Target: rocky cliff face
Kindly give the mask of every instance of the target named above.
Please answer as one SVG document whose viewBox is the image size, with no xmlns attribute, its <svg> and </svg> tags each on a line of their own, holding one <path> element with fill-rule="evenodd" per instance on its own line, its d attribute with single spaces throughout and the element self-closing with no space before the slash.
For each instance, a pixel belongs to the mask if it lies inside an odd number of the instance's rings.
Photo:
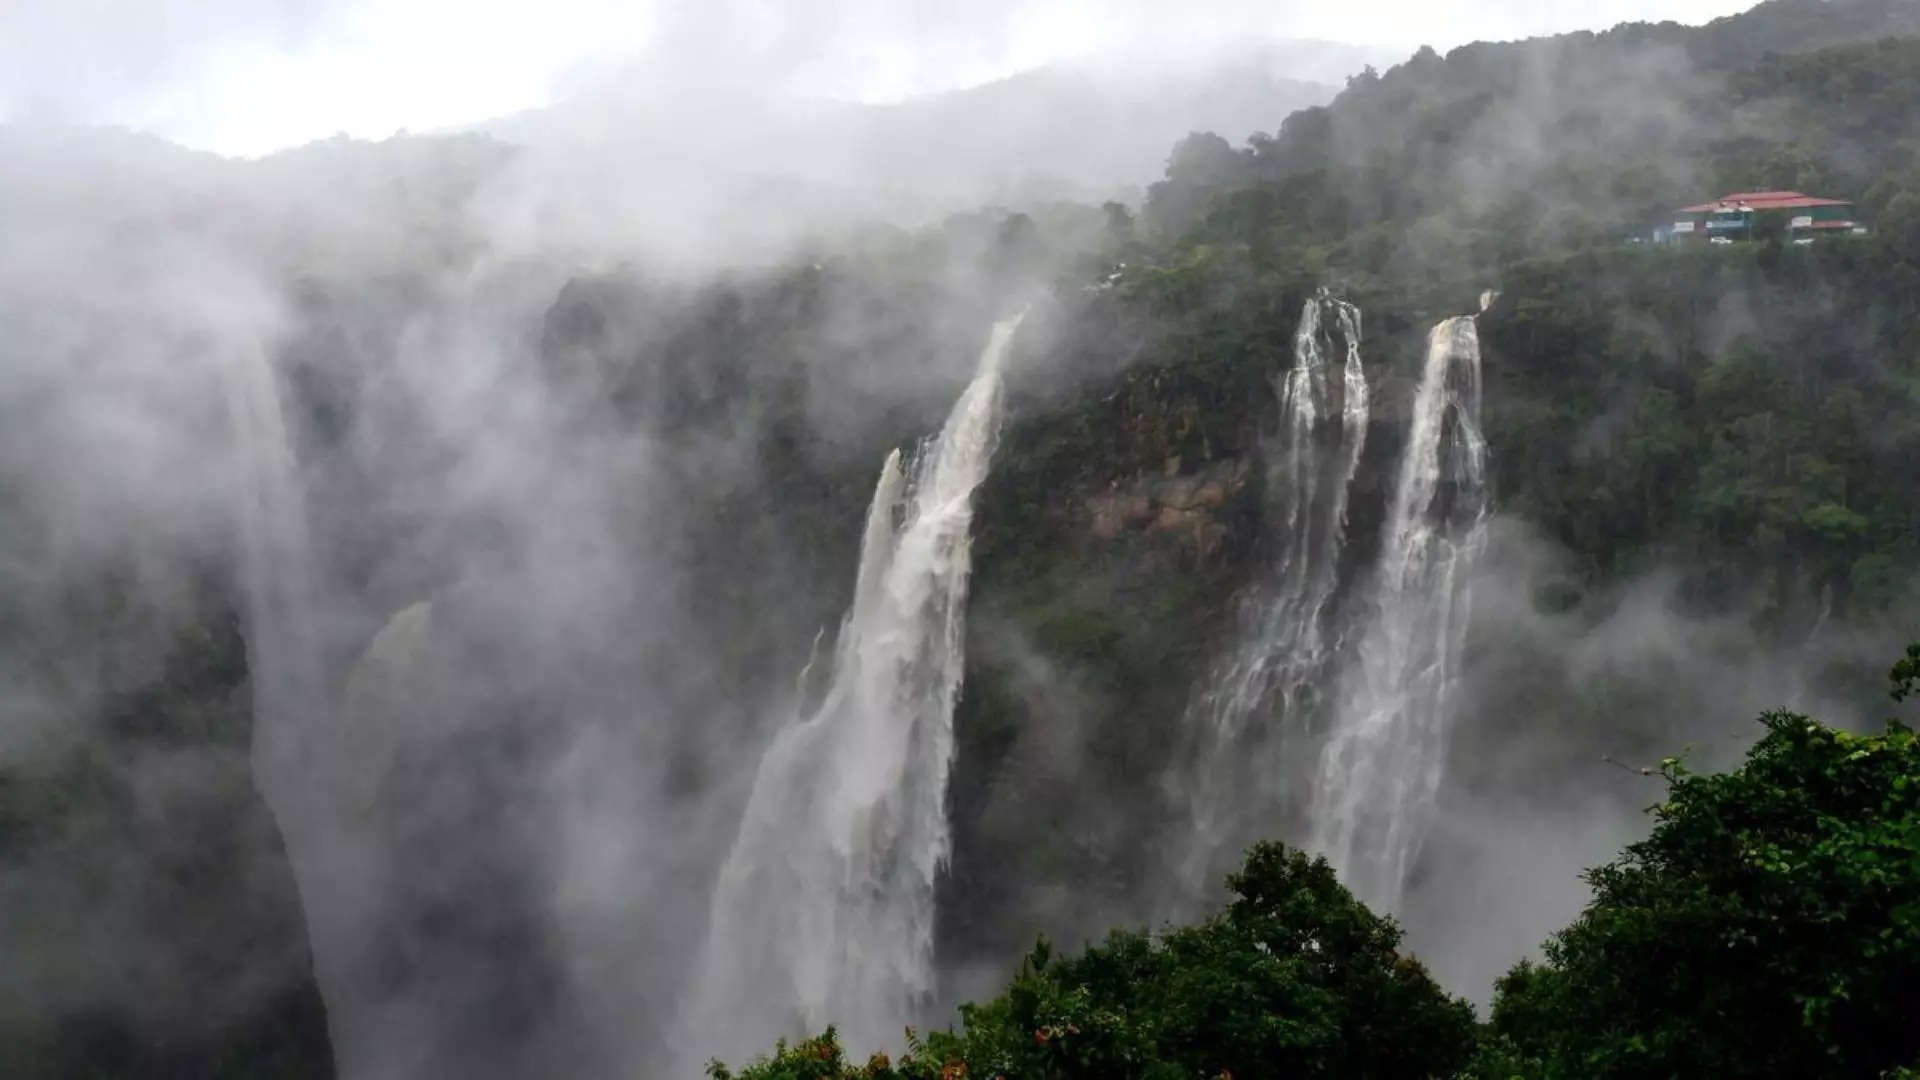
<svg viewBox="0 0 1920 1080">
<path fill-rule="evenodd" d="M 12 758 L 0 772 L 0 938 L 9 974 L 0 984 L 0 1068 L 17 1077 L 136 1076 L 168 1080 L 263 1076 L 322 1079 L 334 1075 L 326 1016 L 313 979 L 304 915 L 278 827 L 252 781 L 249 750 L 251 722 L 245 651 L 229 592 L 212 566 L 194 568 L 185 591 L 157 595 L 132 575 L 85 582 L 99 600 L 76 651 L 100 657 L 98 711 L 76 708 L 41 754 Z"/>
<path fill-rule="evenodd" d="M 1114 481 L 1107 491 L 1084 496 L 1077 510 L 1087 529 L 1099 540 L 1113 541 L 1127 530 L 1140 530 L 1152 534 L 1167 534 L 1188 544 L 1187 553 L 1195 560 L 1204 560 L 1219 553 L 1228 539 L 1228 528 L 1223 519 L 1228 504 L 1244 494 L 1253 471 L 1252 463 L 1243 457 L 1214 462 L 1192 473 L 1183 473 L 1180 458 L 1168 458 L 1160 475 L 1137 476 L 1129 482 Z"/>
<path fill-rule="evenodd" d="M 956 722 L 961 743 L 952 799 L 957 845 L 941 916 L 942 947 L 958 969 L 1004 963 L 1040 933 L 1071 943 L 1112 925 L 1136 925 L 1162 918 L 1176 886 L 1164 879 L 1171 802 L 1170 771 L 1194 747 L 1183 720 L 1195 689 L 1231 647 L 1240 608 L 1272 559 L 1264 446 L 1279 418 L 1278 380 L 1291 362 L 1290 340 L 1301 296 L 1292 291 L 1259 302 L 1272 315 L 1258 339 L 1237 348 L 1164 360 L 1153 329 L 1135 326 L 1132 338 L 1099 298 L 1079 309 L 1036 363 L 1096 371 L 1060 396 L 1033 396 L 1018 404 L 1008 442 L 982 496 L 967 681 Z M 1353 489 L 1349 562 L 1358 567 L 1374 552 L 1392 465 L 1403 439 L 1416 335 L 1402 332 L 1364 350 L 1378 407 Z M 1077 354 L 1101 350 L 1112 373 Z M 961 998 L 973 990 L 963 979 L 952 989 Z"/>
<path fill-rule="evenodd" d="M 968 673 L 956 721 L 960 743 L 951 801 L 957 847 L 941 907 L 942 950 L 956 969 L 1003 964 L 1041 932 L 1070 942 L 1101 927 L 1152 919 L 1153 837 L 1163 822 L 1162 769 L 1185 744 L 1177 725 L 1189 688 L 1232 631 L 1235 595 L 1251 580 L 1262 556 L 1260 438 L 1275 401 L 1268 375 L 1287 358 L 1249 352 L 1209 376 L 1148 361 L 1080 385 L 1069 395 L 1020 402 L 994 474 L 983 491 L 976 532 L 978 567 L 969 625 Z M 1068 358 L 1092 341 L 1119 359 L 1140 343 L 1105 343 L 1083 329 L 1062 350 Z M 963 977 L 951 990 L 961 997 L 972 991 Z"/>
</svg>

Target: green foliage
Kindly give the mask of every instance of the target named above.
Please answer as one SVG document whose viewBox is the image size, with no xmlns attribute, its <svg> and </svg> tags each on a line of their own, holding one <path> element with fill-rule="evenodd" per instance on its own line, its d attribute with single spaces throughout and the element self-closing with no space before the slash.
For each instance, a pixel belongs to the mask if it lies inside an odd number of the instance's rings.
<svg viewBox="0 0 1920 1080">
<path fill-rule="evenodd" d="M 1916 687 L 1920 685 L 1920 644 L 1909 645 L 1904 657 L 1897 661 L 1890 672 L 1891 695 L 1894 700 L 1901 701 L 1916 691 Z"/>
<path fill-rule="evenodd" d="M 1679 567 L 1689 610 L 1751 613 L 1762 630 L 1803 634 L 1818 612 L 1840 618 L 1905 610 L 1920 559 L 1920 264 L 1920 185 L 1910 104 L 1920 89 L 1913 39 L 1877 40 L 1916 29 L 1913 6 L 1861 0 L 1831 5 L 1788 0 L 1700 29 L 1668 25 L 1418 55 L 1389 73 L 1357 76 L 1332 107 L 1302 111 L 1240 149 L 1204 133 L 1182 141 L 1136 223 L 1109 216 L 1127 263 L 1069 307 L 1065 351 L 1122 358 L 1125 374 L 1087 380 L 1066 400 L 1018 400 L 1004 449 L 979 505 L 974 613 L 1040 674 L 998 655 L 984 632 L 971 646 L 954 792 L 956 851 L 944 945 L 1003 953 L 1030 932 L 1001 877 L 1069 885 L 1100 900 L 1139 894 L 1145 873 L 1114 840 L 1157 822 L 1152 791 L 1186 686 L 1221 626 L 1210 620 L 1258 550 L 1257 511 L 1234 517 L 1222 565 L 1175 566 L 1138 535 L 1092 544 L 1074 504 L 1158 470 L 1257 454 L 1255 434 L 1273 402 L 1265 381 L 1286 356 L 1302 294 L 1324 282 L 1366 307 L 1370 374 L 1396 388 L 1426 324 L 1467 307 L 1482 284 L 1504 294 L 1479 324 L 1487 355 L 1485 413 L 1499 505 L 1571 555 L 1557 602 L 1569 609 L 1648 569 Z M 1771 185 L 1859 198 L 1874 236 L 1815 245 L 1672 250 L 1624 243 L 1680 205 L 1723 192 Z M 1566 716 L 1607 716 L 1608 750 L 1663 738 L 1676 698 L 1627 687 L 1617 709 L 1598 699 L 1569 707 L 1553 685 L 1532 702 Z M 1075 732 L 1072 783 L 1021 740 L 1041 730 Z M 1522 1075 L 1532 1051 L 1490 1035 L 1480 1059 Z M 1123 823 L 1082 828 L 1080 804 L 1115 805 Z M 1354 536 L 1369 533 L 1365 497 L 1355 500 Z M 1395 436 L 1384 422 L 1368 444 L 1389 453 Z"/>
<path fill-rule="evenodd" d="M 1423 1077 L 1453 1075 L 1474 1053 L 1476 1036 L 1470 1006 L 1441 992 L 1418 961 L 1397 952 L 1402 932 L 1393 922 L 1375 915 L 1340 886 L 1327 862 L 1270 844 L 1257 845 L 1228 884 L 1237 897 L 1225 912 L 1203 923 L 1158 934 L 1119 932 L 1076 957 L 1057 959 L 1044 941 L 1033 950 L 1003 996 L 962 1009 L 960 1028 L 914 1039 L 897 1063 L 879 1055 L 864 1065 L 846 1064 L 833 1032 L 777 1051 L 736 1074 L 716 1062 L 709 1071 L 716 1080 L 793 1080 L 991 1077 L 1105 1080 L 1170 1080 L 1189 1077 Z"/>
<path fill-rule="evenodd" d="M 1201 132 L 1180 142 L 1141 214 L 1146 247 L 1136 245 L 1116 300 L 1138 323 L 1146 355 L 1241 398 L 1257 357 L 1283 351 L 1293 311 L 1272 312 L 1273 300 L 1327 282 L 1368 308 L 1371 358 L 1385 358 L 1379 331 L 1457 311 L 1481 284 L 1499 285 L 1507 296 L 1482 323 L 1489 344 L 1488 425 L 1498 477 L 1499 502 L 1580 556 L 1591 578 L 1615 577 L 1668 559 L 1717 568 L 1701 595 L 1717 605 L 1758 586 L 1764 616 L 1784 612 L 1802 592 L 1837 612 L 1889 610 L 1906 601 L 1920 549 L 1920 491 L 1906 462 L 1920 451 L 1920 368 L 1920 132 L 1920 10 L 1897 0 L 1777 0 L 1704 27 L 1624 25 L 1609 32 L 1421 52 L 1388 72 L 1358 75 L 1329 107 L 1301 111 L 1241 148 Z M 1670 250 L 1626 245 L 1681 206 L 1722 192 L 1782 186 L 1857 199 L 1874 235 L 1794 249 L 1773 241 L 1736 249 Z"/>
<path fill-rule="evenodd" d="M 1596 896 L 1584 915 L 1548 943 L 1543 964 L 1521 963 L 1499 981 L 1480 1076 L 1516 1074 L 1555 1078 L 1674 1076 L 1763 1077 L 1874 1076 L 1920 1058 L 1920 1034 L 1910 1020 L 1920 1013 L 1920 746 L 1911 730 L 1893 721 L 1880 736 L 1851 735 L 1784 711 L 1761 717 L 1766 733 L 1738 771 L 1696 776 L 1671 758 L 1662 767 L 1671 785 L 1650 837 L 1588 875 Z M 1919 645 L 1894 670 L 1895 694 L 1910 690 L 1920 666 Z"/>
<path fill-rule="evenodd" d="M 1491 445 L 1525 450 L 1493 455 L 1502 504 L 1584 558 L 1594 578 L 1622 576 L 1656 560 L 1722 568 L 1744 595 L 1758 584 L 1765 600 L 1779 605 L 1797 588 L 1826 593 L 1835 611 L 1881 611 L 1903 602 L 1920 545 L 1920 478 L 1900 464 L 1920 448 L 1920 427 L 1913 420 L 1920 306 L 1903 291 L 1907 268 L 1881 250 L 1853 245 L 1796 250 L 1771 261 L 1763 249 L 1716 252 L 1609 251 L 1533 261 L 1514 271 L 1516 284 L 1482 321 L 1488 376 L 1485 421 Z"/>
<path fill-rule="evenodd" d="M 1442 57 L 1428 48 L 1388 72 L 1355 77 L 1331 105 L 1290 115 L 1274 135 L 1257 135 L 1238 151 L 1214 135 L 1193 134 L 1176 148 L 1164 180 L 1150 190 L 1144 219 L 1164 238 L 1188 245 L 1243 245 L 1262 258 L 1276 248 L 1353 273 L 1486 278 L 1529 256 L 1619 243 L 1671 218 L 1673 208 L 1731 191 L 1780 187 L 1858 197 L 1890 175 L 1920 166 L 1911 118 L 1920 108 L 1920 37 L 1920 21 L 1912 5 L 1899 0 L 1781 0 L 1702 28 L 1642 24 L 1521 42 L 1469 44 Z M 1912 216 L 1890 191 L 1868 205 L 1903 221 Z"/>
<path fill-rule="evenodd" d="M 1368 377 L 1390 403 L 1420 355 L 1427 325 L 1470 307 L 1482 285 L 1503 294 L 1478 324 L 1486 354 L 1484 409 L 1497 507 L 1567 554 L 1552 600 L 1573 620 L 1591 614 L 1621 582 L 1672 568 L 1687 613 L 1738 616 L 1767 638 L 1801 635 L 1823 615 L 1851 622 L 1905 609 L 1920 580 L 1920 305 L 1920 243 L 1903 255 L 1881 215 L 1913 190 L 1894 147 L 1912 125 L 1896 108 L 1913 81 L 1896 47 L 1847 42 L 1895 23 L 1850 7 L 1841 35 L 1807 32 L 1804 6 L 1788 4 L 1705 31 L 1669 26 L 1423 55 L 1384 75 L 1358 77 L 1335 106 L 1292 115 L 1277 135 L 1238 149 L 1215 137 L 1185 139 L 1137 222 L 1107 216 L 1123 247 L 1063 299 L 1047 368 L 1071 388 L 1012 386 L 1008 433 L 977 507 L 969 672 L 956 719 L 955 857 L 942 945 L 971 961 L 1016 950 L 1034 931 L 1021 894 L 1053 885 L 1121 906 L 1153 888 L 1133 837 L 1166 821 L 1156 788 L 1190 687 L 1231 630 L 1232 598 L 1262 556 L 1259 434 L 1273 414 L 1272 374 L 1287 362 L 1302 297 L 1323 282 L 1365 308 Z M 1876 235 L 1832 244 L 1676 250 L 1624 245 L 1623 238 L 1705 192 L 1820 180 L 1859 197 Z M 1166 531 L 1095 540 L 1084 509 L 1090 498 L 1235 459 L 1253 466 L 1247 489 L 1214 518 L 1225 539 L 1205 561 L 1175 551 Z M 1532 702 L 1612 749 L 1658 742 L 1679 707 L 1669 696 L 1621 713 L 1590 698 L 1570 707 L 1556 684 Z M 1382 408 L 1357 481 L 1350 536 L 1371 537 L 1399 430 Z M 1839 136 L 1805 118 L 1838 101 L 1833 78 L 1880 87 Z M 1765 60 L 1801 42 L 1838 48 Z"/>
</svg>

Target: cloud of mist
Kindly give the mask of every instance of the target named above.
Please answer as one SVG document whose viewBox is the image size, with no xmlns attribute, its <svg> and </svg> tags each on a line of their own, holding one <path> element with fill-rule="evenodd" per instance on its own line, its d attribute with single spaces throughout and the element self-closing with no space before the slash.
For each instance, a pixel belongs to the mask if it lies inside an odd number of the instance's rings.
<svg viewBox="0 0 1920 1080">
<path fill-rule="evenodd" d="M 809 634 L 844 603 L 860 503 L 774 486 L 868 478 L 881 453 L 930 431 L 965 381 L 1000 297 L 977 271 L 932 269 L 913 289 L 877 289 L 840 266 L 762 270 L 788 243 L 711 231 L 731 193 L 653 188 L 607 158 L 573 176 L 630 201 L 580 206 L 522 153 L 483 137 L 323 143 L 256 162 L 223 161 L 122 132 L 0 129 L 1 309 L 9 319 L 0 449 L 6 620 L 52 646 L 0 638 L 0 770 L 33 778 L 75 754 L 108 754 L 111 782 L 141 794 L 137 814 L 75 838 L 116 890 L 85 900 L 63 845 L 6 864 L 0 889 L 11 901 L 0 949 L 25 958 L 4 986 L 0 1023 L 55 1024 L 79 1010 L 130 1013 L 146 1036 L 179 1023 L 139 1001 L 197 1001 L 211 1038 L 303 985 L 307 935 L 343 1076 L 590 1075 L 657 1071 L 706 923 L 706 897 L 766 738 L 784 710 Z M 233 630 L 215 671 L 194 670 L 183 708 L 218 692 L 223 737 L 125 753 L 119 724 L 163 715 L 147 697 L 208 624 Z M 231 887 L 169 907 L 140 906 L 138 881 L 168 882 L 202 820 L 222 839 Z M 256 875 L 273 950 L 215 980 L 232 1002 L 207 1000 L 203 968 L 169 959 L 223 947 L 221 912 L 252 908 Z M 300 633 L 272 632 L 293 577 L 305 580 Z M 288 701 L 273 672 L 314 670 L 303 700 Z M 79 930 L 27 945 L 41 914 Z M 262 378 L 276 423 L 248 422 Z M 115 974 L 131 964 L 145 973 L 131 990 Z"/>
<path fill-rule="evenodd" d="M 221 229 L 247 226 L 237 217 L 214 229 L 193 225 L 211 193 L 206 161 L 148 141 L 76 134 L 63 143 L 0 130 L 0 226 L 12 239 L 0 256 L 0 313 L 10 330 L 0 349 L 0 497 L 7 521 L 0 540 L 0 768 L 7 797 L 0 813 L 0 947 L 11 959 L 0 989 L 0 1022 L 20 1069 L 35 1070 L 45 1021 L 128 1015 L 143 1034 L 162 1029 L 181 1053 L 287 1005 L 306 971 L 305 933 L 275 822 L 253 794 L 245 697 L 221 673 L 241 664 L 244 648 L 231 616 L 234 500 L 245 467 L 230 451 L 221 365 L 270 350 L 285 326 L 285 310 L 246 252 L 225 244 Z M 218 892 L 199 896 L 192 880 L 221 880 Z"/>
<path fill-rule="evenodd" d="M 1700 21 L 1744 6 L 1722 0 L 1617 0 L 1598 10 L 1592 4 L 1412 4 L 1391 0 L 1343 6 L 1217 0 L 1177 13 L 1140 0 L 1096 5 L 1076 0 L 1002 0 L 970 5 L 839 0 L 773 5 L 741 0 L 693 5 L 615 3 L 609 0 L 456 3 L 451 0 L 221 0 L 205 3 L 104 0 L 73 4 L 28 0 L 0 11 L 0 119 L 122 124 L 230 153 L 260 154 L 342 131 L 362 137 L 467 124 L 614 84 L 656 91 L 747 87 L 815 98 L 887 102 L 979 84 L 1039 66 L 1106 54 L 1153 58 L 1214 53 L 1224 44 L 1285 38 L 1341 41 L 1405 52 L 1424 42 L 1445 48 L 1474 38 L 1505 39 L 1651 17 Z"/>
<path fill-rule="evenodd" d="M 1744 610 L 1706 616 L 1687 610 L 1681 566 L 1650 569 L 1564 609 L 1549 600 L 1572 579 L 1568 556 L 1518 519 L 1497 516 L 1472 586 L 1472 618 L 1437 819 L 1409 885 L 1405 914 L 1410 943 L 1447 986 L 1485 1004 L 1495 978 L 1576 916 L 1591 897 L 1581 871 L 1609 860 L 1652 828 L 1648 808 L 1664 797 L 1664 781 L 1636 773 L 1674 755 L 1698 772 L 1733 768 L 1762 731 L 1754 719 L 1768 709 L 1785 707 L 1856 730 L 1878 723 L 1885 698 L 1875 678 L 1899 635 L 1873 623 L 1822 623 L 1811 635 L 1780 639 L 1761 631 Z"/>
</svg>

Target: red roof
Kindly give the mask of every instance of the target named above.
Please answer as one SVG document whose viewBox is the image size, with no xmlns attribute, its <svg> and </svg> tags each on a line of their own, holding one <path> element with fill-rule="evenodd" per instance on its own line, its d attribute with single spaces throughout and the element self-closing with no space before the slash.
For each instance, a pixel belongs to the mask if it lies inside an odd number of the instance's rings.
<svg viewBox="0 0 1920 1080">
<path fill-rule="evenodd" d="M 1724 196 L 1717 201 L 1681 208 L 1680 213 L 1701 213 L 1734 208 L 1742 203 L 1746 208 L 1756 211 L 1851 205 L 1850 201 L 1812 197 L 1794 191 L 1737 192 Z"/>
</svg>

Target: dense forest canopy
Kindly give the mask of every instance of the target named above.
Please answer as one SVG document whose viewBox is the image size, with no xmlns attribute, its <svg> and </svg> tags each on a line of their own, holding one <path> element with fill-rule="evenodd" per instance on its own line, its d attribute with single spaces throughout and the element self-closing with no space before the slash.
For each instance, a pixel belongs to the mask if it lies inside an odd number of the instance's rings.
<svg viewBox="0 0 1920 1080">
<path fill-rule="evenodd" d="M 1575 244 L 1612 241 L 1663 220 L 1674 208 L 1730 192 L 1781 189 L 1842 191 L 1856 199 L 1887 183 L 1866 208 L 1883 212 L 1917 165 L 1913 126 L 1915 13 L 1906 3 L 1836 3 L 1772 0 L 1743 15 L 1698 28 L 1640 25 L 1537 41 L 1463 46 L 1443 58 L 1429 49 L 1382 75 L 1358 75 L 1332 104 L 1295 113 L 1272 136 L 1256 135 L 1240 150 L 1211 135 L 1194 135 L 1171 154 L 1167 179 L 1151 191 L 1146 212 L 1170 233 L 1197 232 L 1196 239 L 1310 254 L 1359 272 L 1492 271 L 1511 259 Z"/>
</svg>

